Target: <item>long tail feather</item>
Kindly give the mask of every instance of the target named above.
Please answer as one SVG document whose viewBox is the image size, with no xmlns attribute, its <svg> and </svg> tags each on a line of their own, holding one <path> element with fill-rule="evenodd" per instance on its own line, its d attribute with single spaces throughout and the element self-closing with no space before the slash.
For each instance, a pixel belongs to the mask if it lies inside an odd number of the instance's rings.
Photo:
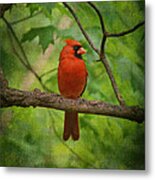
<svg viewBox="0 0 155 180">
<path fill-rule="evenodd" d="M 71 135 L 73 139 L 74 140 L 78 140 L 79 138 L 79 133 L 78 118 L 78 113 L 76 112 L 69 112 L 65 111 L 65 116 L 64 127 L 64 131 L 63 138 L 64 140 L 68 140 Z"/>
<path fill-rule="evenodd" d="M 68 140 L 71 134 L 71 122 L 70 118 L 71 120 L 71 116 L 70 112 L 65 111 L 65 115 L 64 124 L 64 129 L 63 138 L 64 140 Z"/>
<path fill-rule="evenodd" d="M 79 138 L 79 128 L 78 117 L 78 113 L 76 112 L 72 112 L 72 122 L 71 133 L 73 140 L 78 140 Z"/>
</svg>

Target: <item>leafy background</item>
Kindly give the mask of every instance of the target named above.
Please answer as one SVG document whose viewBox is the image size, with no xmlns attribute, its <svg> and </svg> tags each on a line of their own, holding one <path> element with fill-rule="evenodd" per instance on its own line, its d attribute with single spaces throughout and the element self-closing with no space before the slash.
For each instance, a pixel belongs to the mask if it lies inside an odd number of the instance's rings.
<svg viewBox="0 0 155 180">
<path fill-rule="evenodd" d="M 12 108 L 0 109 L 0 166 L 7 166 L 40 167 L 78 168 L 93 168 L 116 169 L 145 169 L 144 123 L 140 124 L 122 119 L 102 116 L 84 114 L 80 114 L 80 122 L 81 136 L 79 141 L 75 142 L 71 140 L 64 142 L 62 141 L 63 123 L 64 113 L 58 110 L 42 108 L 31 108 L 10 107 Z M 32 66 L 40 76 L 51 69 L 53 70 L 43 76 L 43 83 L 52 91 L 58 93 L 57 80 L 57 70 L 59 55 L 61 50 L 64 45 L 64 39 L 69 38 L 76 39 L 81 42 L 87 50 L 87 54 L 83 56 L 89 73 L 87 87 L 82 97 L 91 100 L 101 100 L 116 104 L 118 103 L 105 70 L 101 62 L 95 62 L 98 58 L 85 40 L 73 18 L 64 6 L 60 3 L 45 3 L 35 4 L 14 4 L 11 9 L 5 13 L 5 17 L 11 24 L 19 39 Z M 106 54 L 113 72 L 122 95 L 128 105 L 138 105 L 144 108 L 144 27 L 142 27 L 129 35 L 118 38 L 109 38 L 106 47 Z M 14 48 L 20 49 L 15 41 L 11 42 L 6 25 L 3 20 L 0 20 L 0 62 L 10 87 L 30 91 L 37 87 L 43 91 L 43 88 L 31 72 L 24 67 L 14 53 Z M 120 2 L 93 2 L 102 14 L 108 31 L 115 33 L 129 29 L 144 19 L 144 1 Z M 92 9 L 85 3 L 69 3 L 76 13 L 85 29 L 88 33 L 97 47 L 101 46 L 100 45 L 102 34 L 98 18 Z M 28 16 L 27 19 L 20 21 L 19 20 Z"/>
</svg>

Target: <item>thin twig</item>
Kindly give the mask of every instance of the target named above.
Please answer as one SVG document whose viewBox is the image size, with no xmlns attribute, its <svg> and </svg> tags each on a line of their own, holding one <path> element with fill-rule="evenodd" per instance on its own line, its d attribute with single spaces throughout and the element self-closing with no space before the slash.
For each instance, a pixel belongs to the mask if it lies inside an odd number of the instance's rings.
<svg viewBox="0 0 155 180">
<path fill-rule="evenodd" d="M 9 24 L 14 25 L 15 25 L 21 22 L 25 21 L 38 15 L 42 13 L 42 11 L 38 11 L 40 12 L 37 12 L 33 14 L 18 20 L 14 21 Z"/>
<path fill-rule="evenodd" d="M 105 33 L 105 26 L 102 16 L 100 12 L 92 2 L 88 2 L 88 3 L 96 12 L 99 18 L 102 30 L 103 34 Z"/>
<path fill-rule="evenodd" d="M 114 77 L 112 71 L 108 62 L 106 58 L 107 57 L 103 57 L 102 59 L 101 57 L 101 60 L 103 63 L 107 73 L 111 82 L 111 84 L 112 86 L 117 99 L 119 101 L 120 105 L 124 106 L 125 104 L 125 102 L 119 91 L 119 90 Z"/>
<path fill-rule="evenodd" d="M 120 93 L 114 77 L 112 71 L 108 62 L 105 56 L 105 45 L 107 37 L 107 33 L 105 28 L 104 21 L 102 17 L 102 15 L 98 9 L 93 3 L 89 2 L 87 3 L 94 9 L 97 14 L 99 18 L 101 27 L 103 34 L 103 36 L 100 48 L 100 58 L 105 68 L 110 80 L 115 94 L 118 101 L 119 101 L 120 105 L 125 105 L 125 102 L 122 97 Z"/>
<path fill-rule="evenodd" d="M 40 77 L 35 71 L 32 67 L 31 64 L 30 64 L 25 52 L 16 34 L 11 25 L 5 18 L 6 17 L 2 17 L 2 18 L 6 24 L 11 33 L 15 40 L 23 56 L 24 57 L 21 57 L 15 48 L 13 48 L 17 57 L 18 57 L 20 61 L 26 68 L 32 72 L 39 82 L 43 88 L 43 89 L 49 91 L 50 93 L 50 91 L 43 83 L 41 78 Z"/>
<path fill-rule="evenodd" d="M 40 78 L 42 78 L 46 75 L 51 73 L 57 70 L 57 68 L 54 68 L 46 72 L 41 75 L 40 74 Z"/>
<path fill-rule="evenodd" d="M 93 48 L 95 52 L 99 55 L 100 54 L 99 51 L 95 46 L 86 32 L 83 28 L 82 25 L 77 16 L 69 5 L 65 2 L 63 2 L 64 6 L 68 9 L 74 18 L 80 29 L 82 33 L 87 40 L 89 44 L 92 48 L 92 50 Z"/>
<path fill-rule="evenodd" d="M 11 25 L 6 19 L 5 17 L 2 17 L 3 20 L 7 26 L 11 33 L 18 45 L 22 53 L 23 53 L 23 50 L 21 46 L 20 47 L 20 42 L 17 36 L 16 35 L 16 34 Z M 26 61 L 27 65 L 29 65 L 28 61 L 27 63 Z M 24 54 L 25 56 L 25 53 Z"/>
<path fill-rule="evenodd" d="M 140 27 L 144 25 L 145 23 L 145 21 L 143 21 L 139 23 L 132 28 L 126 31 L 125 31 L 118 33 L 107 33 L 107 38 L 112 37 L 119 37 L 124 36 L 133 32 L 139 28 Z"/>
<path fill-rule="evenodd" d="M 104 57 L 104 49 L 106 41 L 106 30 L 105 25 L 103 20 L 102 15 L 98 9 L 92 2 L 88 2 L 89 5 L 94 9 L 97 14 L 99 18 L 100 23 L 103 35 L 103 36 L 100 48 L 100 56 L 103 57 Z"/>
<path fill-rule="evenodd" d="M 39 78 L 39 76 L 37 74 L 32 68 L 29 62 L 25 52 L 17 36 L 16 35 L 16 34 L 11 25 L 5 18 L 6 17 L 2 17 L 2 18 L 6 24 L 8 28 L 13 36 L 18 45 L 23 56 L 26 63 L 29 68 L 29 69 L 37 78 L 38 80 Z"/>
<path fill-rule="evenodd" d="M 11 45 L 14 53 L 23 65 L 24 67 L 28 69 L 29 67 L 28 66 L 20 55 L 17 51 L 13 43 L 13 41 L 14 41 L 11 33 L 8 29 L 8 33 Z"/>
</svg>

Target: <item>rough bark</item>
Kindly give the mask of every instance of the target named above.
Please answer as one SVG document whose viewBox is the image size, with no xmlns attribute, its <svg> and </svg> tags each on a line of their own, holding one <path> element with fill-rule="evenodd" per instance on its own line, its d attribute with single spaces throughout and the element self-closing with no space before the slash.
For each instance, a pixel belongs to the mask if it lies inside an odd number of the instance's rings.
<svg viewBox="0 0 155 180">
<path fill-rule="evenodd" d="M 2 88 L 0 92 L 0 106 L 1 108 L 13 106 L 28 107 L 32 106 L 33 107 L 39 107 L 52 108 L 60 110 L 66 110 L 71 111 L 73 110 L 78 112 L 81 113 L 98 114 L 108 116 L 118 117 L 123 118 L 140 123 L 144 121 L 144 111 L 143 109 L 136 106 L 129 106 L 131 107 L 117 105 L 113 105 L 109 103 L 106 103 L 102 101 L 93 100 L 89 101 L 81 98 L 75 100 L 63 98 L 63 97 L 57 94 L 51 93 L 42 92 L 38 89 L 36 89 L 32 92 L 24 91 L 10 88 L 6 87 L 8 88 Z"/>
</svg>

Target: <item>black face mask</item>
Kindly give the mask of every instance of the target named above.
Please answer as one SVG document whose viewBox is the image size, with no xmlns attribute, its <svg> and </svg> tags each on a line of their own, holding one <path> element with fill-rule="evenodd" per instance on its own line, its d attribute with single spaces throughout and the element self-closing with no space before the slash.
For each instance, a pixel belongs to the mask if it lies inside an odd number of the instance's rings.
<svg viewBox="0 0 155 180">
<path fill-rule="evenodd" d="M 76 46 L 78 45 L 74 46 L 73 47 L 73 48 L 75 51 L 74 55 L 76 55 L 74 56 L 80 59 L 82 59 L 82 55 L 77 53 L 77 51 L 82 47 L 80 46 Z"/>
</svg>

